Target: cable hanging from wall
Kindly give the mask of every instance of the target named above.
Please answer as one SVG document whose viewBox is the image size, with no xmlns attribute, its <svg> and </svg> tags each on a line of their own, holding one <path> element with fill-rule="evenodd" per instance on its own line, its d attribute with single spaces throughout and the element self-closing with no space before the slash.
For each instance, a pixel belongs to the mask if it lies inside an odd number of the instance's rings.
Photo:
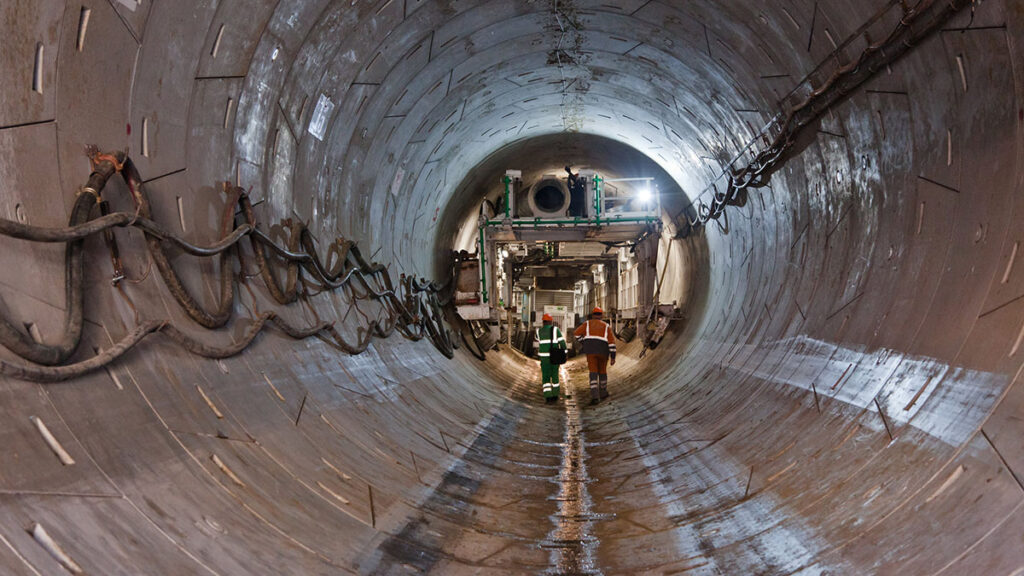
<svg viewBox="0 0 1024 576">
<path fill-rule="evenodd" d="M 67 227 L 42 227 L 0 218 L 0 235 L 35 242 L 65 244 L 65 287 L 66 299 L 62 336 L 54 343 L 39 342 L 19 330 L 6 318 L 0 316 L 0 344 L 27 362 L 0 359 L 0 374 L 38 382 L 55 382 L 77 377 L 102 368 L 124 355 L 150 334 L 161 333 L 196 355 L 219 359 L 235 355 L 246 349 L 269 323 L 295 340 L 315 337 L 352 356 L 366 350 L 374 338 L 386 338 L 395 332 L 414 342 L 427 338 L 446 358 L 454 357 L 455 342 L 445 324 L 442 308 L 448 287 L 402 274 L 396 287 L 385 265 L 366 262 L 355 243 L 338 237 L 329 247 L 326 265 L 317 253 L 311 232 L 300 222 L 285 221 L 290 233 L 287 247 L 280 246 L 258 228 L 251 200 L 243 189 L 224 182 L 223 188 L 228 197 L 220 222 L 220 240 L 206 247 L 192 244 L 151 219 L 151 208 L 139 171 L 125 152 L 101 153 L 92 146 L 86 150 L 94 169 L 76 197 Z M 209 345 L 194 338 L 166 319 L 141 322 L 118 342 L 88 359 L 68 364 L 82 340 L 84 316 L 84 239 L 102 233 L 106 238 L 115 270 L 114 285 L 124 277 L 113 228 L 132 227 L 142 230 L 150 259 L 176 302 L 194 323 L 211 330 L 225 326 L 232 317 L 236 280 L 231 259 L 234 255 L 240 262 L 239 283 L 245 285 L 246 265 L 240 242 L 247 237 L 258 273 L 273 300 L 284 306 L 296 302 L 309 283 L 322 291 L 345 290 L 357 311 L 359 301 L 371 300 L 381 305 L 377 319 L 364 316 L 368 325 L 357 328 L 357 342 L 348 342 L 330 321 L 298 327 L 271 310 L 254 316 L 240 339 L 226 345 Z M 167 249 L 172 245 L 190 255 L 219 258 L 219 303 L 211 309 L 204 308 L 187 289 L 171 263 Z M 110 213 L 100 194 L 114 174 L 120 174 L 128 188 L 136 211 Z M 282 287 L 270 265 L 269 252 L 285 262 L 285 283 Z M 236 209 L 244 222 L 237 223 Z"/>
<path fill-rule="evenodd" d="M 978 0 L 921 0 L 911 8 L 904 0 L 899 3 L 903 13 L 898 23 L 887 37 L 873 44 L 865 31 L 868 46 L 849 64 L 837 66 L 817 88 L 812 88 L 807 96 L 771 119 L 740 151 L 726 166 L 675 218 L 682 223 L 677 237 L 685 238 L 712 220 L 717 220 L 725 211 L 727 206 L 745 206 L 747 189 L 765 186 L 773 173 L 784 163 L 786 154 L 793 146 L 800 132 L 868 80 L 904 55 L 961 10 L 970 5 L 973 12 Z M 766 144 L 744 167 L 736 168 L 736 163 L 756 146 L 759 141 Z M 828 60 L 837 60 L 840 48 L 836 48 Z"/>
</svg>

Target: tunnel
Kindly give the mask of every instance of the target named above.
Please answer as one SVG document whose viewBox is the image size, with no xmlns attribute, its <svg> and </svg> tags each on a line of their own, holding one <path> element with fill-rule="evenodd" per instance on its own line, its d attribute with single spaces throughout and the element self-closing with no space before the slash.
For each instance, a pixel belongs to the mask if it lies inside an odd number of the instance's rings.
<svg viewBox="0 0 1024 576">
<path fill-rule="evenodd" d="M 1024 5 L 1018 0 L 783 0 L 767 3 L 714 0 L 4 0 L 0 5 L 0 310 L 10 345 L 0 350 L 0 574 L 488 574 L 865 574 L 1024 575 L 1024 351 L 1024 266 L 1016 262 L 1024 234 L 1022 56 Z M 565 370 L 568 397 L 551 406 L 540 397 L 537 362 L 505 345 L 480 351 L 438 294 L 450 274 L 452 250 L 473 249 L 472 224 L 508 168 L 542 177 L 568 166 L 659 178 L 663 228 L 657 265 L 666 299 L 680 311 L 657 348 L 621 343 L 606 402 L 586 404 L 586 375 L 573 358 Z"/>
</svg>

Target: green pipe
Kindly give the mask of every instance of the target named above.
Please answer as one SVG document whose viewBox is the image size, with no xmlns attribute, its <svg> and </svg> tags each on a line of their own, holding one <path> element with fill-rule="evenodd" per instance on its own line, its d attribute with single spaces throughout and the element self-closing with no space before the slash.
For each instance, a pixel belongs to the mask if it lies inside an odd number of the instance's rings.
<svg viewBox="0 0 1024 576">
<path fill-rule="evenodd" d="M 511 222 L 511 227 L 538 227 L 548 225 L 583 225 L 592 224 L 599 225 L 603 222 L 604 224 L 627 223 L 650 223 L 658 221 L 658 217 L 654 216 L 645 216 L 643 217 L 615 218 L 607 218 L 603 220 L 596 219 L 592 220 L 579 218 L 571 219 L 549 220 L 536 220 L 524 222 L 520 221 L 515 221 Z M 499 220 L 488 220 L 486 226 L 500 226 L 505 225 L 503 221 Z"/>
<path fill-rule="evenodd" d="M 488 303 L 488 296 L 486 280 L 486 262 L 484 236 L 484 227 L 480 227 L 479 232 L 479 252 L 481 280 L 482 294 L 483 303 Z"/>
</svg>

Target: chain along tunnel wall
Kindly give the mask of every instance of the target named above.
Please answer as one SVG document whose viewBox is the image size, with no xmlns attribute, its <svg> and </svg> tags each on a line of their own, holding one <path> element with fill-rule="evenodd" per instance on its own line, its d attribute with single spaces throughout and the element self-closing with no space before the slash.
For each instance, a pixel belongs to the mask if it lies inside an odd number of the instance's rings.
<svg viewBox="0 0 1024 576">
<path fill-rule="evenodd" d="M 83 335 L 71 364 L 102 354 L 146 321 L 162 327 L 111 364 L 65 382 L 41 384 L 4 373 L 0 386 L 0 574 L 642 574 L 1021 574 L 1024 569 L 1024 388 L 1021 382 L 1024 306 L 1021 60 L 1024 1 L 972 2 L 802 131 L 766 185 L 676 246 L 670 277 L 691 277 L 686 321 L 640 361 L 636 344 L 626 345 L 612 374 L 612 399 L 598 406 L 544 406 L 535 383 L 537 367 L 512 353 L 490 353 L 482 363 L 462 348 L 451 361 L 427 340 L 375 336 L 365 353 L 350 356 L 318 338 L 294 339 L 268 328 L 242 353 L 218 360 L 187 352 L 165 326 L 214 347 L 240 342 L 262 313 L 302 327 L 330 321 L 345 339 L 366 338 L 368 322 L 388 316 L 389 300 L 357 299 L 363 287 L 324 289 L 303 271 L 299 302 L 278 305 L 261 280 L 248 243 L 223 260 L 234 278 L 230 320 L 220 329 L 203 329 L 178 305 L 139 227 L 114 228 L 124 278 L 114 285 L 110 242 L 98 233 L 83 240 Z M 219 241 L 230 182 L 247 190 L 262 233 L 288 247 L 292 224 L 306 223 L 321 255 L 341 236 L 391 271 L 438 279 L 458 226 L 476 212 L 480 199 L 463 185 L 480 165 L 495 174 L 474 177 L 490 186 L 504 168 L 544 169 L 552 149 L 593 137 L 616 142 L 647 158 L 694 199 L 737 157 L 740 166 L 763 144 L 762 127 L 908 18 L 903 9 L 930 10 L 937 2 L 782 0 L 772 3 L 650 0 L 376 0 L 3 0 L 0 7 L 0 213 L 7 221 L 65 227 L 92 169 L 84 147 L 126 152 L 142 177 L 157 225 L 200 245 Z M 65 287 L 65 245 L 0 239 L 0 313 L 27 341 L 60 342 L 74 291 Z M 221 260 L 169 248 L 170 264 L 203 307 L 217 306 Z M 137 211 L 126 182 L 113 177 L 100 193 L 113 212 Z M 629 173 L 623 155 L 603 153 L 604 170 Z M 496 152 L 519 149 L 518 167 L 487 162 Z M 686 196 L 665 199 L 667 221 L 685 207 Z M 582 393 L 584 374 L 572 363 L 566 372 Z M 1 367 L 28 363 L 4 348 Z"/>
</svg>

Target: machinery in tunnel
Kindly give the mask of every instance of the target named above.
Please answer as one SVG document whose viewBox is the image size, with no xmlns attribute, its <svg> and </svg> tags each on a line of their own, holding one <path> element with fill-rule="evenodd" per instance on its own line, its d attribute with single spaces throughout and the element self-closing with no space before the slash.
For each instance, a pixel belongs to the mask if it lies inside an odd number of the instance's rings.
<svg viewBox="0 0 1024 576">
<path fill-rule="evenodd" d="M 455 298 L 458 316 L 471 324 L 478 349 L 489 350 L 499 342 L 517 342 L 516 348 L 528 353 L 531 342 L 530 333 L 540 325 L 543 313 L 556 316 L 563 331 L 569 332 L 585 318 L 586 304 L 573 305 L 585 295 L 592 266 L 597 266 L 602 274 L 607 265 L 614 280 L 628 271 L 619 268 L 619 257 L 638 252 L 643 265 L 633 267 L 639 274 L 629 302 L 620 315 L 615 281 L 609 297 L 585 300 L 591 306 L 608 307 L 614 328 L 627 321 L 638 327 L 648 346 L 654 333 L 645 327 L 658 316 L 659 306 L 655 275 L 659 244 L 653 241 L 663 233 L 661 199 L 653 177 L 627 177 L 607 179 L 594 169 L 575 172 L 566 166 L 567 177 L 544 173 L 532 182 L 523 182 L 523 170 L 506 170 L 501 179 L 503 190 L 496 202 L 484 200 L 477 225 L 476 259 L 453 261 L 461 281 Z"/>
<path fill-rule="evenodd" d="M 522 229 L 532 221 L 536 227 L 553 225 L 565 229 L 560 238 L 587 239 L 593 241 L 612 241 L 637 237 L 626 225 L 650 223 L 658 218 L 661 212 L 660 198 L 653 177 L 632 177 L 608 179 L 592 168 L 574 172 L 566 166 L 566 176 L 543 174 L 534 181 L 525 183 L 522 179 L 523 170 L 506 170 L 502 180 L 504 194 L 499 197 L 495 212 L 482 207 L 481 212 L 488 222 L 502 220 L 504 237 L 514 234 L 517 239 L 530 239 L 532 234 Z M 577 226 L 576 234 L 570 234 L 569 225 Z"/>
<path fill-rule="evenodd" d="M 4 0 L 0 5 L 0 370 L 0 575 L 454 575 L 587 574 L 1020 576 L 1024 571 L 1024 268 L 1018 261 L 1024 241 L 1024 4 L 1019 0 L 781 0 L 774 2 L 643 0 Z M 582 407 L 587 378 L 580 358 L 565 364 L 562 400 L 542 402 L 537 363 L 513 348 L 546 309 L 568 329 L 596 303 L 610 309 L 621 338 L 606 403 Z M 610 201 L 612 185 L 635 197 L 649 183 L 657 207 Z"/>
</svg>

